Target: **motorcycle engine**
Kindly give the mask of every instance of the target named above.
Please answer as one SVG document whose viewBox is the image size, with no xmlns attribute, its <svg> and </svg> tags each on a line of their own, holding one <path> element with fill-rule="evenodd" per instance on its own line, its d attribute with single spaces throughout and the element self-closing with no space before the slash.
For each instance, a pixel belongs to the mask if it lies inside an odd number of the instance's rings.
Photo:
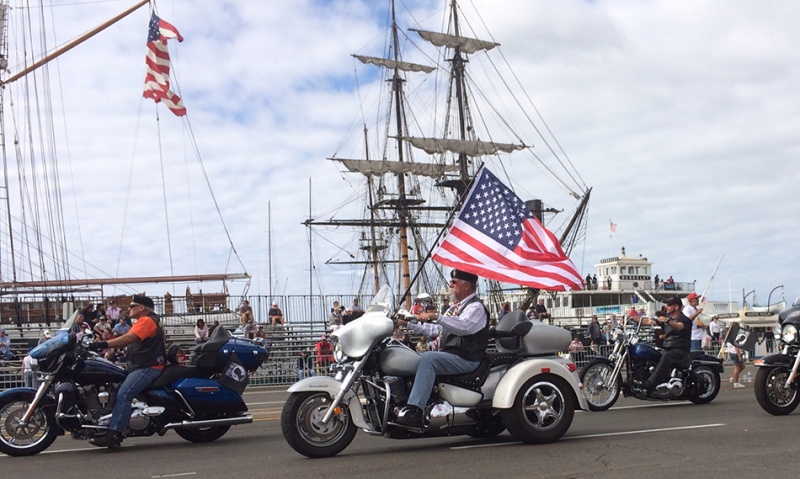
<svg viewBox="0 0 800 479">
<path fill-rule="evenodd" d="M 118 389 L 117 385 L 94 386 L 94 385 L 77 386 L 77 391 L 79 398 L 79 403 L 83 405 L 86 411 L 91 415 L 93 419 L 98 420 L 102 417 L 111 414 Z"/>
</svg>

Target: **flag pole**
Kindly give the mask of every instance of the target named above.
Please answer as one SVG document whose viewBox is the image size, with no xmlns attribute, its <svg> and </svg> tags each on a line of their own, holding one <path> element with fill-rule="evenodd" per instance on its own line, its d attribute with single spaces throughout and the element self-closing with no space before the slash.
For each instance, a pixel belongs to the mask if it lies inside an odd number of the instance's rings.
<svg viewBox="0 0 800 479">
<path fill-rule="evenodd" d="M 120 14 L 80 36 L 48 55 L 32 64 L 23 70 L 13 75 L 4 81 L 0 81 L 0 85 L 8 84 L 13 82 L 75 47 L 119 21 L 149 2 L 151 0 L 141 0 L 140 2 Z"/>
<path fill-rule="evenodd" d="M 424 267 L 427 262 L 431 257 L 436 245 L 437 245 L 446 231 L 448 231 L 448 225 L 451 225 L 454 217 L 462 208 L 464 201 L 471 191 L 476 178 L 480 175 L 485 165 L 486 164 L 482 164 L 467 186 L 464 193 L 459 199 L 458 206 L 452 210 L 445 225 L 439 233 L 433 244 L 434 244 L 434 248 L 431 248 L 417 269 L 416 273 L 411 280 L 408 287 L 400 298 L 397 304 L 402 304 L 408 296 L 412 287 L 415 283 Z"/>
<path fill-rule="evenodd" d="M 703 290 L 701 296 L 701 297 L 705 298 L 705 296 L 706 292 L 713 280 L 720 264 L 721 264 L 722 259 L 724 258 L 724 253 L 719 260 L 716 266 L 713 271 L 711 276 L 707 284 Z"/>
</svg>

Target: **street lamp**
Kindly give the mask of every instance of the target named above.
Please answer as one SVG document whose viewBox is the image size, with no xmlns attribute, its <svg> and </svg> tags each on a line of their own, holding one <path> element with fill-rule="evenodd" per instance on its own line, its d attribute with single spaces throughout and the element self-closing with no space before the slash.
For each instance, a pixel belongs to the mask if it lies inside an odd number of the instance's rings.
<svg viewBox="0 0 800 479">
<path fill-rule="evenodd" d="M 779 288 L 783 289 L 783 285 L 779 285 L 781 286 L 777 286 L 770 291 L 768 298 L 767 312 L 771 311 L 770 310 L 771 302 L 770 303 L 771 296 L 774 291 Z"/>
<path fill-rule="evenodd" d="M 755 290 L 753 290 L 749 292 L 746 294 L 744 294 L 744 288 L 743 290 L 743 308 L 747 307 L 746 306 L 746 299 L 750 294 L 754 294 L 755 292 Z M 755 301 L 755 294 L 754 296 L 754 303 Z"/>
</svg>

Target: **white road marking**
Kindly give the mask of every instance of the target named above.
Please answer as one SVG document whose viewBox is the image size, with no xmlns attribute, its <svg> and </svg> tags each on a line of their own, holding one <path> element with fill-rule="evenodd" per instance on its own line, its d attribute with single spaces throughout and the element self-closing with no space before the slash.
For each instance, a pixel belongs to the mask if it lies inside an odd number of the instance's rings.
<svg viewBox="0 0 800 479">
<path fill-rule="evenodd" d="M 654 407 L 677 406 L 693 405 L 693 403 L 687 401 L 685 402 L 680 402 L 658 403 L 654 403 L 637 405 L 629 406 L 615 406 L 610 409 L 616 410 L 629 409 L 645 408 Z"/>
<path fill-rule="evenodd" d="M 165 478 L 176 477 L 188 476 L 192 475 L 196 475 L 196 472 L 189 472 L 185 473 L 179 473 L 173 474 L 159 475 L 151 476 L 151 479 Z"/>
<path fill-rule="evenodd" d="M 667 428 L 651 429 L 631 431 L 624 431 L 608 433 L 597 434 L 578 436 L 570 436 L 561 438 L 560 441 L 580 439 L 626 435 L 641 434 L 670 431 L 684 430 L 725 426 L 727 424 L 719 423 L 713 424 L 686 426 Z M 455 450 L 476 448 L 505 446 L 523 444 L 520 442 L 504 442 L 506 443 L 472 445 L 451 447 L 450 449 Z"/>
</svg>

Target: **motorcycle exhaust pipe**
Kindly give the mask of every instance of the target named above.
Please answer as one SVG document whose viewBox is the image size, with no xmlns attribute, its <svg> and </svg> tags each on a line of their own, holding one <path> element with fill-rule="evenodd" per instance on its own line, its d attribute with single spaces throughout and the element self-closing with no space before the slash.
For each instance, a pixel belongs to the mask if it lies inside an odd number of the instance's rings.
<svg viewBox="0 0 800 479">
<path fill-rule="evenodd" d="M 192 429 L 217 426 L 235 425 L 253 423 L 253 414 L 245 414 L 247 415 L 230 418 L 226 418 L 195 421 L 182 421 L 178 423 L 169 423 L 163 426 L 159 432 L 161 436 L 171 429 Z"/>
</svg>

